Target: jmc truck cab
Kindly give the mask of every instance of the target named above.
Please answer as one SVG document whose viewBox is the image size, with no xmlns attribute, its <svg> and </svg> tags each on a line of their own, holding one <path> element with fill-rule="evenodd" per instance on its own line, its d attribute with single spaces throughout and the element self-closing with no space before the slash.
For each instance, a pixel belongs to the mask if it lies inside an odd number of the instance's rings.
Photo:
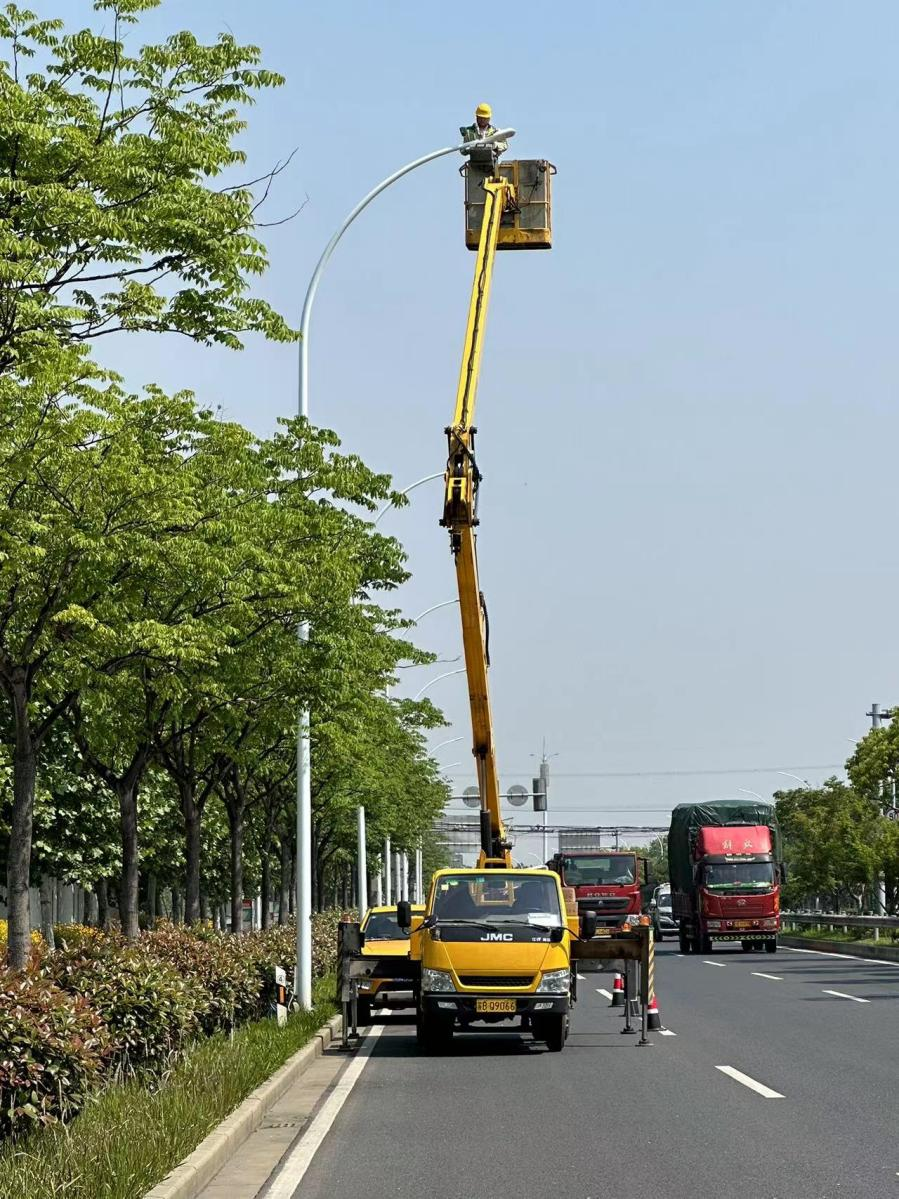
<svg viewBox="0 0 899 1199">
<path fill-rule="evenodd" d="M 563 887 L 574 889 L 579 912 L 596 911 L 598 926 L 616 926 L 621 924 L 627 916 L 641 914 L 641 890 L 640 867 L 642 861 L 634 853 L 585 849 L 559 852 L 546 864 L 548 868 L 558 874 Z"/>
<path fill-rule="evenodd" d="M 537 1040 L 545 1041 L 551 1051 L 561 1051 L 567 1038 L 571 997 L 571 938 L 578 933 L 579 917 L 567 915 L 559 876 L 544 869 L 445 869 L 434 874 L 423 920 L 413 917 L 408 903 L 397 905 L 400 927 L 411 927 L 411 958 L 420 962 L 420 985 L 417 1001 L 417 1037 L 427 1051 L 445 1047 L 456 1029 L 470 1031 L 499 1022 L 520 1021 Z"/>
</svg>

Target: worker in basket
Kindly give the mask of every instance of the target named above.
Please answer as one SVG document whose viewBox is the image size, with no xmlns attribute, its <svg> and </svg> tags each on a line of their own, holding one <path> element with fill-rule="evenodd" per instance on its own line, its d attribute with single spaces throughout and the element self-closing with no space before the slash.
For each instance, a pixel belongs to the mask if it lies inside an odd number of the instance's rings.
<svg viewBox="0 0 899 1199">
<path fill-rule="evenodd" d="M 475 122 L 471 125 L 459 128 L 464 142 L 480 142 L 498 132 L 492 123 L 492 110 L 490 104 L 480 103 L 475 110 Z M 508 142 L 500 140 L 492 144 L 496 157 L 505 152 L 508 147 Z"/>
</svg>

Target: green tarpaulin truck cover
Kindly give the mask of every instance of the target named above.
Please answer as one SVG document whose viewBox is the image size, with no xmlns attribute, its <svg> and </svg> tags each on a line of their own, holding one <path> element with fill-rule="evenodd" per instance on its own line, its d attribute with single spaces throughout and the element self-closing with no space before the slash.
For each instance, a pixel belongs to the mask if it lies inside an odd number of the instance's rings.
<svg viewBox="0 0 899 1199">
<path fill-rule="evenodd" d="M 731 826 L 767 826 L 771 829 L 775 860 L 780 863 L 782 856 L 781 843 L 774 805 L 759 801 L 747 800 L 722 800 L 696 804 L 680 804 L 673 809 L 668 838 L 668 856 L 671 887 L 680 892 L 689 891 L 693 885 L 692 851 L 700 828 Z"/>
</svg>

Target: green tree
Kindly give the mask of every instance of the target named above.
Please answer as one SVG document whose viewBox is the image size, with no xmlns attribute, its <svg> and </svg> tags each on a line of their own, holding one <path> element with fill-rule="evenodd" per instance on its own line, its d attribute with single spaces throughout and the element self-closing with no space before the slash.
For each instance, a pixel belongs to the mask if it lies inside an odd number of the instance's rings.
<svg viewBox="0 0 899 1199">
<path fill-rule="evenodd" d="M 860 899 L 863 890 L 871 885 L 881 864 L 883 827 L 886 823 L 868 799 L 835 778 L 830 778 L 819 788 L 803 788 L 775 793 L 777 815 L 784 837 L 784 851 L 789 879 L 786 902 L 793 903 L 810 896 L 825 895 L 834 906 Z"/>
<path fill-rule="evenodd" d="M 113 332 L 174 332 L 202 342 L 239 347 L 242 334 L 252 330 L 282 341 L 294 335 L 267 304 L 248 295 L 248 279 L 266 267 L 252 187 L 222 181 L 244 161 L 234 142 L 244 126 L 240 111 L 260 88 L 280 84 L 279 77 L 258 67 L 259 52 L 224 34 L 208 47 L 187 32 L 129 54 L 120 34 L 158 0 L 99 0 L 95 6 L 112 35 L 85 29 L 66 35 L 60 20 L 43 20 L 11 3 L 0 14 L 0 105 L 0 501 L 9 511 L 0 530 L 0 680 L 14 723 L 13 794 L 8 862 L 9 958 L 14 967 L 23 967 L 28 951 L 28 895 L 35 781 L 39 751 L 52 726 L 74 701 L 78 683 L 57 670 L 72 629 L 85 630 L 99 601 L 120 590 L 136 561 L 149 570 L 154 559 L 152 525 L 165 514 L 161 498 L 139 486 L 149 478 L 138 456 L 131 464 L 138 477 L 125 487 L 127 466 L 110 433 L 120 395 L 111 380 L 89 358 L 88 345 Z M 111 666 L 95 655 L 94 670 Z M 146 503 L 147 517 L 129 505 Z M 145 557 L 135 555 L 142 536 Z M 135 524 L 119 519 L 125 509 Z"/>
<path fill-rule="evenodd" d="M 11 3 L 0 14 L 0 38 L 6 51 L 0 69 L 0 282 L 4 295 L 0 325 L 0 372 L 42 373 L 68 349 L 79 358 L 88 342 L 118 331 L 175 332 L 202 342 L 237 347 L 248 330 L 285 341 L 293 334 L 265 302 L 247 295 L 247 280 L 267 267 L 265 249 L 256 236 L 258 202 L 251 187 L 220 182 L 222 175 L 241 166 L 246 156 L 234 143 L 246 124 L 239 113 L 260 89 L 280 85 L 281 77 L 259 67 L 260 52 L 224 33 L 206 47 L 187 31 L 130 53 L 122 34 L 160 0 L 97 0 L 94 6 L 108 34 L 88 29 L 66 34 L 61 19 L 42 20 Z"/>
</svg>

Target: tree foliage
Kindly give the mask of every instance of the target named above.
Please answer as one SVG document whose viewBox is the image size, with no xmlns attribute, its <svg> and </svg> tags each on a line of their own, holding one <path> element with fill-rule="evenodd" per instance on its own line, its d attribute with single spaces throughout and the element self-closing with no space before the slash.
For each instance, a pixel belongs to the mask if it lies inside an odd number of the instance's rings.
<svg viewBox="0 0 899 1199">
<path fill-rule="evenodd" d="M 213 399 L 165 393 L 151 383 L 135 395 L 95 357 L 107 333 L 182 335 L 196 342 L 238 348 L 247 332 L 283 341 L 295 336 L 278 314 L 250 292 L 250 280 L 267 266 L 258 213 L 281 166 L 256 181 L 241 182 L 243 114 L 257 92 L 282 81 L 261 65 L 259 50 L 223 33 L 209 46 L 183 31 L 156 45 L 134 45 L 134 25 L 158 0 L 96 0 L 99 28 L 72 31 L 10 3 L 0 16 L 0 440 L 0 521 L 0 789 L 5 823 L 10 962 L 21 969 L 28 954 L 29 885 L 52 875 L 95 888 L 100 911 L 115 891 L 124 934 L 136 937 L 140 899 L 153 919 L 159 882 L 174 886 L 191 921 L 233 893 L 236 916 L 244 864 L 257 884 L 269 889 L 275 853 L 283 919 L 289 890 L 296 714 L 302 705 L 312 708 L 318 880 L 341 874 L 352 849 L 355 805 L 365 802 L 375 834 L 390 833 L 410 849 L 426 832 L 447 794 L 426 754 L 423 731 L 441 720 L 430 704 L 395 704 L 381 698 L 400 662 L 428 659 L 404 638 L 404 622 L 382 600 L 407 577 L 402 548 L 373 529 L 371 514 L 383 501 L 401 502 L 385 475 L 373 473 L 330 432 L 291 420 L 264 439 L 217 417 Z M 301 645 L 294 630 L 311 621 L 312 638 Z M 65 833 L 77 810 L 78 833 Z"/>
</svg>

